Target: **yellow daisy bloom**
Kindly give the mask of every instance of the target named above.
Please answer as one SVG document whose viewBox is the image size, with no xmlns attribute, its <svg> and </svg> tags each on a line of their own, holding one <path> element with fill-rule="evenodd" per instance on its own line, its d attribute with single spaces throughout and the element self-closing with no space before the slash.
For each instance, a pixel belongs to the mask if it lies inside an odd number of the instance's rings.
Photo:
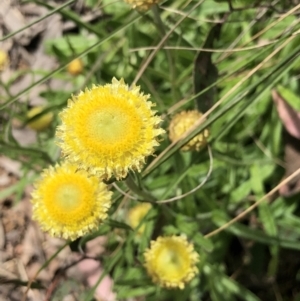
<svg viewBox="0 0 300 301">
<path fill-rule="evenodd" d="M 151 241 L 151 247 L 145 251 L 145 266 L 154 283 L 156 283 L 165 288 L 178 288 L 183 289 L 186 283 L 190 281 L 198 272 L 196 265 L 199 260 L 199 255 L 194 250 L 194 246 L 188 242 L 184 236 L 172 236 L 168 237 L 158 237 L 156 241 Z"/>
<path fill-rule="evenodd" d="M 190 111 L 183 111 L 175 115 L 172 119 L 169 125 L 169 137 L 172 142 L 176 141 L 180 138 L 194 126 L 203 114 L 195 109 Z M 199 134 L 192 139 L 185 145 L 180 150 L 187 151 L 194 150 L 199 151 L 201 147 L 206 144 L 209 133 L 208 129 L 204 129 L 204 131 Z"/>
<path fill-rule="evenodd" d="M 158 3 L 162 0 L 126 0 L 124 1 L 132 6 L 132 8 L 142 11 L 146 11 L 150 9 L 153 5 Z"/>
<path fill-rule="evenodd" d="M 118 179 L 124 178 L 130 169 L 140 171 L 145 161 L 145 157 L 153 154 L 155 146 L 159 145 L 157 137 L 165 131 L 158 126 L 161 122 L 161 117 L 155 116 L 155 112 L 151 108 L 155 105 L 148 100 L 150 96 L 139 92 L 140 88 L 135 86 L 131 89 L 125 84 L 123 78 L 119 81 L 113 77 L 112 84 L 107 84 L 103 86 L 94 86 L 90 89 L 80 92 L 78 96 L 74 97 L 68 102 L 68 106 L 60 115 L 63 124 L 57 128 L 57 135 L 60 140 L 58 143 L 62 149 L 64 156 L 73 163 L 77 164 L 80 168 L 87 169 L 92 173 L 101 175 L 104 179 L 108 179 L 113 175 Z"/>
<path fill-rule="evenodd" d="M 151 208 L 152 207 L 151 204 L 147 203 L 141 203 L 137 205 L 129 210 L 128 215 L 128 221 L 130 226 L 134 229 L 138 227 L 148 212 Z M 137 231 L 138 235 L 142 235 L 144 233 L 145 229 L 145 224 L 142 224 Z"/>
<path fill-rule="evenodd" d="M 112 192 L 107 190 L 107 186 L 94 176 L 90 176 L 85 170 L 77 170 L 77 166 L 67 163 L 44 170 L 42 174 L 41 179 L 36 182 L 35 189 L 32 194 L 33 214 L 33 219 L 39 222 L 43 230 L 48 232 L 53 236 L 73 240 L 90 232 L 98 228 L 100 222 L 104 220 L 107 216 L 107 212 L 111 205 L 111 198 Z"/>
</svg>

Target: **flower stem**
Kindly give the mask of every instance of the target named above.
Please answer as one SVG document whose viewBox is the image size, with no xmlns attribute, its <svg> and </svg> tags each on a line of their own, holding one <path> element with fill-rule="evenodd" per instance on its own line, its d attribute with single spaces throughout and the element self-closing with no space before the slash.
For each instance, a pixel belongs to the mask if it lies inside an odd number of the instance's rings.
<svg viewBox="0 0 300 301">
<path fill-rule="evenodd" d="M 177 95 L 175 87 L 176 87 L 176 82 L 175 84 L 176 79 L 175 66 L 174 59 L 170 50 L 166 49 L 166 54 L 168 61 L 170 72 L 171 89 L 173 98 L 174 100 L 177 99 Z M 157 4 L 153 6 L 152 7 L 152 11 L 154 16 L 155 24 L 157 28 L 160 33 L 162 38 L 166 35 L 165 27 L 163 22 L 161 18 L 160 12 Z"/>
<path fill-rule="evenodd" d="M 125 181 L 127 185 L 130 190 L 139 196 L 146 201 L 153 203 L 156 203 L 156 200 L 154 196 L 153 196 L 148 192 L 141 189 L 135 182 L 131 173 L 130 172 Z"/>
</svg>

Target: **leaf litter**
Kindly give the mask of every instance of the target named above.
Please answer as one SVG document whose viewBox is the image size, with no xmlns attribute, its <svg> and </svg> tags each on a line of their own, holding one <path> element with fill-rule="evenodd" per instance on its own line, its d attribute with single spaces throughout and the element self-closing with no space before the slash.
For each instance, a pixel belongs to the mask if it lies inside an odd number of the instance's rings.
<svg viewBox="0 0 300 301">
<path fill-rule="evenodd" d="M 101 237 L 92 242 L 87 243 L 86 250 L 92 258 L 86 259 L 74 252 L 67 247 L 36 275 L 43 265 L 58 249 L 64 245 L 65 241 L 51 237 L 41 232 L 37 225 L 31 219 L 31 213 L 30 194 L 33 188 L 31 183 L 25 185 L 22 195 L 18 195 L 18 189 L 14 189 L 22 180 L 24 173 L 19 162 L 2 155 L 0 159 L 0 300 L 23 300 L 25 292 L 27 300 L 53 300 L 76 301 L 88 287 L 93 287 L 103 272 L 100 262 L 96 259 L 104 250 L 105 238 Z M 76 24 L 72 22 L 63 20 L 59 14 L 54 14 L 18 33 L 10 38 L 0 42 L 0 49 L 10 54 L 10 65 L 0 73 L 0 103 L 2 104 L 12 96 L 21 92 L 29 86 L 43 77 L 43 73 L 34 71 L 50 72 L 59 66 L 55 58 L 48 55 L 45 50 L 46 41 L 63 36 L 65 30 L 71 30 L 76 29 Z M 0 39 L 50 12 L 48 9 L 33 3 L 21 4 L 17 1 L 2 0 L 0 7 Z M 18 99 L 16 105 L 36 106 L 47 104 L 42 94 L 50 89 L 72 89 L 72 84 L 66 80 L 51 78 L 46 82 L 31 88 L 29 92 Z M 12 138 L 18 145 L 29 146 L 35 143 L 37 139 L 36 132 L 14 120 L 11 122 Z M 95 299 L 112 301 L 116 299 L 112 291 L 112 280 L 107 275 L 96 289 Z M 82 17 L 88 22 L 98 18 L 102 16 L 102 11 L 93 12 L 84 7 L 83 1 L 79 1 L 73 6 L 74 10 L 84 10 Z M 26 286 L 32 278 L 34 281 L 32 287 L 39 286 L 39 290 L 31 289 L 26 294 Z M 5 131 L 5 124 L 0 122 L 1 131 Z M 57 1 L 57 5 L 62 4 Z M 65 291 L 61 295 L 60 291 Z"/>
</svg>

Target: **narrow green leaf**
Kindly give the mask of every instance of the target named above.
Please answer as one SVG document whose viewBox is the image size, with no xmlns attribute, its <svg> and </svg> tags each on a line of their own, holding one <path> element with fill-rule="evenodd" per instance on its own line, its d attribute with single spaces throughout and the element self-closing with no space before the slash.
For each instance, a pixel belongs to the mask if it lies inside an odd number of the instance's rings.
<svg viewBox="0 0 300 301">
<path fill-rule="evenodd" d="M 225 231 L 241 237 L 259 242 L 264 244 L 278 246 L 289 249 L 300 250 L 300 242 L 298 241 L 284 239 L 280 237 L 272 237 L 257 229 L 252 229 L 247 226 L 240 223 L 235 223 L 226 229 Z M 219 211 L 213 211 L 213 221 L 217 226 L 221 226 L 228 222 L 229 220 L 223 212 Z"/>
<path fill-rule="evenodd" d="M 197 232 L 192 238 L 193 243 L 199 247 L 204 249 L 207 252 L 212 252 L 214 248 L 213 242 L 209 239 L 204 237 L 200 232 Z"/>
<path fill-rule="evenodd" d="M 217 301 L 224 300 L 233 300 L 234 296 L 239 297 L 239 300 L 252 301 L 262 301 L 250 291 L 232 279 L 227 276 L 224 272 L 218 269 L 212 265 L 206 263 L 204 267 L 203 266 L 203 271 L 209 280 L 211 292 L 213 293 L 213 299 Z"/>
<path fill-rule="evenodd" d="M 118 298 L 122 299 L 126 298 L 130 298 L 142 296 L 146 296 L 153 293 L 157 290 L 157 288 L 153 286 L 145 286 L 137 288 L 132 288 L 131 286 L 127 286 L 118 290 Z"/>
<path fill-rule="evenodd" d="M 105 223 L 112 227 L 113 228 L 118 228 L 132 231 L 132 228 L 128 225 L 124 223 L 111 219 L 107 219 L 106 221 L 105 219 Z"/>
</svg>

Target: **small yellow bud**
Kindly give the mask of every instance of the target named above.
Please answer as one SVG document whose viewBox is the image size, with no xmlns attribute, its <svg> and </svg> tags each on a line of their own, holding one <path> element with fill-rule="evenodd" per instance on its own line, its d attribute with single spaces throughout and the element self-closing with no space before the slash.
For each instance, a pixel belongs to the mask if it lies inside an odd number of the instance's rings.
<svg viewBox="0 0 300 301">
<path fill-rule="evenodd" d="M 70 63 L 67 68 L 68 73 L 75 76 L 76 75 L 78 75 L 82 73 L 84 65 L 83 64 L 82 60 L 79 58 L 77 58 L 70 62 Z"/>
<path fill-rule="evenodd" d="M 196 124 L 203 114 L 196 110 L 190 111 L 183 111 L 175 115 L 172 119 L 169 126 L 169 137 L 172 142 L 176 141 L 180 138 L 187 132 Z M 208 129 L 204 129 L 204 131 L 197 135 L 181 148 L 182 151 L 189 151 L 194 150 L 199 151 L 201 147 L 206 144 L 206 140 L 209 135 Z"/>
<path fill-rule="evenodd" d="M 9 59 L 8 55 L 5 51 L 1 50 L 0 51 L 0 71 L 4 70 L 9 63 Z"/>
<path fill-rule="evenodd" d="M 136 9 L 140 11 L 146 11 L 150 9 L 153 5 L 158 3 L 162 0 L 123 0 L 127 3 L 131 5 L 133 9 Z"/>
<path fill-rule="evenodd" d="M 137 228 L 144 218 L 151 208 L 152 206 L 148 203 L 141 203 L 137 205 L 129 210 L 128 215 L 128 220 L 129 224 L 133 229 Z M 137 231 L 138 235 L 142 235 L 144 233 L 145 229 L 145 224 L 142 224 Z"/>
<path fill-rule="evenodd" d="M 42 115 L 38 118 L 32 121 L 27 124 L 29 128 L 30 128 L 37 131 L 41 131 L 47 128 L 51 123 L 53 119 L 53 113 L 51 112 L 49 112 Z M 38 106 L 31 109 L 27 112 L 27 117 L 28 119 L 32 118 L 43 111 L 44 109 L 44 107 L 40 106 Z"/>
</svg>

